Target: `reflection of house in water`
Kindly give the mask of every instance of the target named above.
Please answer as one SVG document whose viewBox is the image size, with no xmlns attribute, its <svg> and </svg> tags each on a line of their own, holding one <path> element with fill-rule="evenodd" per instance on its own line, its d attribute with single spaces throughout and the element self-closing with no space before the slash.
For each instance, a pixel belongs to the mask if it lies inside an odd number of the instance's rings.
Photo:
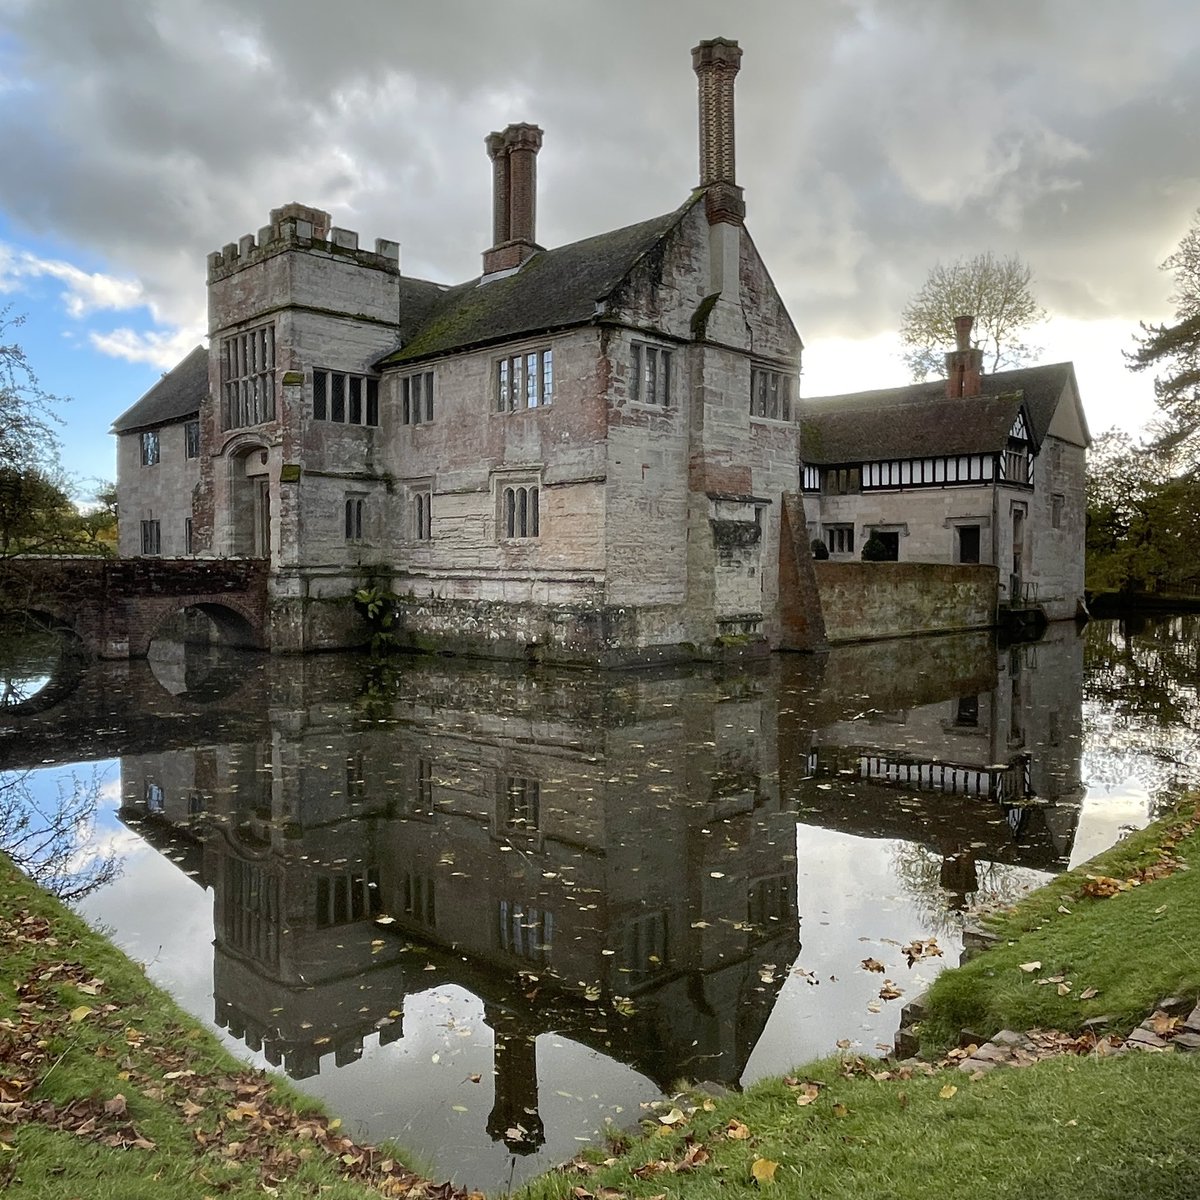
<svg viewBox="0 0 1200 1200">
<path fill-rule="evenodd" d="M 798 951 L 796 819 L 862 834 L 923 841 L 945 856 L 947 887 L 967 892 L 973 857 L 1053 868 L 1069 848 L 1074 810 L 1036 802 L 1011 829 L 997 809 L 1016 790 L 1050 801 L 1077 799 L 1080 649 L 1061 627 L 1041 645 L 997 652 L 988 634 L 884 643 L 774 661 L 753 674 L 721 678 L 702 672 L 601 677 L 406 659 L 373 674 L 361 659 L 280 660 L 269 664 L 269 722 L 255 740 L 123 759 L 124 813 L 148 830 L 185 829 L 200 847 L 187 864 L 214 893 L 216 1019 L 297 1078 L 316 1073 L 325 1054 L 341 1065 L 361 1056 L 364 1037 L 404 1038 L 403 997 L 454 983 L 480 997 L 495 1040 L 495 1102 L 486 1128 L 518 1149 L 533 1149 L 541 1140 L 534 1038 L 552 1030 L 632 1066 L 666 1089 L 682 1076 L 737 1083 Z"/>
<path fill-rule="evenodd" d="M 830 668 L 853 683 L 861 706 L 851 715 L 817 724 L 805 756 L 799 794 L 812 822 L 869 836 L 924 839 L 943 855 L 942 886 L 962 899 L 975 889 L 975 859 L 1053 869 L 1063 865 L 1070 853 L 1083 789 L 1079 774 L 1083 645 L 1074 626 L 1053 625 L 1043 641 L 994 650 L 989 634 L 967 634 L 932 640 L 879 643 L 847 648 Z"/>
<path fill-rule="evenodd" d="M 363 1038 L 378 1029 L 383 1042 L 404 1035 L 403 1023 L 390 1017 L 407 994 L 454 982 L 481 996 L 496 1039 L 496 1099 L 488 1131 L 530 1150 L 540 1141 L 534 1037 L 551 1029 L 630 1064 L 666 1088 L 682 1075 L 737 1083 L 798 948 L 793 816 L 779 799 L 773 697 L 761 681 L 728 686 L 699 676 L 595 678 L 410 663 L 365 690 L 353 663 L 339 676 L 328 660 L 280 663 L 269 739 L 123 761 L 124 812 L 189 827 L 203 844 L 201 881 L 214 889 L 216 1019 L 296 1077 L 313 1074 L 327 1052 L 340 1064 L 361 1055 Z M 389 937 L 373 920 L 384 912 L 394 920 Z"/>
</svg>

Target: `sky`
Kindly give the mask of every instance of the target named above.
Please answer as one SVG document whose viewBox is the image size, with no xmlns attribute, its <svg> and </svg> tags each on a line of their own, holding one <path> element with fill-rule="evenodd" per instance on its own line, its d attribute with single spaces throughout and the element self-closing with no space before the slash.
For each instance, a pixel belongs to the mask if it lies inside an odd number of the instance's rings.
<svg viewBox="0 0 1200 1200">
<path fill-rule="evenodd" d="M 1170 318 L 1170 277 L 1159 270 L 1200 207 L 1200 23 L 1192 0 L 741 0 L 439 0 L 321 0 L 0 0 L 0 306 L 25 323 L 0 333 L 0 342 L 20 341 L 46 389 L 63 396 L 63 463 L 85 495 L 91 480 L 115 475 L 111 421 L 205 337 L 205 255 L 267 223 L 269 210 L 294 200 L 330 210 L 336 225 L 399 241 L 405 273 L 449 283 L 475 277 L 491 237 L 491 175 L 483 137 L 513 121 L 533 121 L 546 132 L 538 162 L 537 241 L 552 247 L 674 210 L 698 181 L 696 89 L 689 51 L 701 38 L 733 37 L 744 50 L 736 97 L 738 182 L 745 188 L 748 227 L 805 341 L 801 394 L 811 396 L 907 383 L 896 334 L 902 308 L 935 264 L 988 251 L 1025 260 L 1048 320 L 1030 336 L 1042 362 L 1074 360 L 1092 431 L 1141 428 L 1153 413 L 1152 380 L 1123 366 L 1139 322 Z"/>
</svg>

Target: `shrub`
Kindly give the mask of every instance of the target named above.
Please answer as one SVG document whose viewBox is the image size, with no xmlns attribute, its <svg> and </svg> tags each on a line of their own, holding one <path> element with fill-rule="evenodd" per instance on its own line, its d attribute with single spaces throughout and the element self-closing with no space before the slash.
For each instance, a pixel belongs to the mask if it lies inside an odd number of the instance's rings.
<svg viewBox="0 0 1200 1200">
<path fill-rule="evenodd" d="M 861 560 L 874 562 L 887 561 L 889 557 L 889 551 L 885 543 L 873 532 L 861 549 Z"/>
</svg>

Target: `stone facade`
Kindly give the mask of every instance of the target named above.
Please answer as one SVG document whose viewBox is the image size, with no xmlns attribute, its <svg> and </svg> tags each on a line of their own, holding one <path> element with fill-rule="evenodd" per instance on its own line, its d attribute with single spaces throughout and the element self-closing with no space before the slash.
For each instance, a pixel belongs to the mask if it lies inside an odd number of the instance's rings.
<svg viewBox="0 0 1200 1200">
<path fill-rule="evenodd" d="M 121 419 L 122 553 L 145 553 L 132 517 L 151 503 L 176 505 L 191 520 L 191 553 L 269 559 L 272 597 L 271 646 L 306 651 L 350 644 L 365 634 L 347 597 L 368 586 L 396 595 L 396 637 L 407 644 L 604 665 L 712 655 L 729 642 L 774 645 L 809 638 L 808 624 L 780 618 L 779 579 L 795 580 L 806 564 L 781 573 L 779 546 L 783 499 L 799 492 L 797 388 L 801 342 L 746 229 L 733 169 L 733 82 L 742 52 L 719 38 L 694 52 L 703 112 L 702 185 L 672 214 L 552 251 L 536 244 L 536 163 L 543 132 L 517 124 L 486 139 L 494 183 L 493 237 L 480 278 L 451 288 L 403 276 L 396 242 L 378 240 L 369 251 L 321 210 L 297 204 L 274 210 L 268 224 L 208 257 L 209 369 L 198 406 L 202 451 L 194 474 L 159 499 L 135 468 L 140 406 Z M 755 412 L 753 394 L 761 378 L 771 379 L 772 401 Z"/>
</svg>

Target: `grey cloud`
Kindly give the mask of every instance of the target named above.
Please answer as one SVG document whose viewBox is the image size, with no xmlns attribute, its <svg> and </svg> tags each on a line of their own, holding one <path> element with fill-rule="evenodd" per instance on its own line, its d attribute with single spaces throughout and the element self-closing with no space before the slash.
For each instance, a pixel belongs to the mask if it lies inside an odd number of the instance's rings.
<svg viewBox="0 0 1200 1200">
<path fill-rule="evenodd" d="M 1166 296 L 1155 265 L 1181 235 L 1200 197 L 1196 176 L 1199 81 L 1193 68 L 1200 35 L 1186 0 L 1147 0 L 1136 13 L 1109 0 L 1016 0 L 1001 7 L 950 0 L 863 0 L 798 4 L 612 0 L 602 7 L 559 0 L 419 3 L 295 0 L 37 0 L 0 0 L 0 12 L 30 86 L 3 95 L 1 203 L 15 224 L 75 242 L 139 277 L 172 320 L 198 308 L 206 252 L 262 225 L 270 208 L 293 198 L 331 208 L 339 224 L 401 241 L 406 271 L 449 281 L 473 275 L 489 235 L 489 177 L 482 136 L 512 120 L 535 120 L 547 130 L 539 167 L 539 236 L 554 245 L 674 208 L 696 181 L 695 100 L 688 51 L 702 36 L 736 36 L 746 52 L 738 87 L 738 160 L 753 232 L 806 339 L 886 331 L 934 261 L 988 249 L 1019 253 L 1033 266 L 1047 304 L 1064 315 L 1150 317 Z"/>
</svg>

